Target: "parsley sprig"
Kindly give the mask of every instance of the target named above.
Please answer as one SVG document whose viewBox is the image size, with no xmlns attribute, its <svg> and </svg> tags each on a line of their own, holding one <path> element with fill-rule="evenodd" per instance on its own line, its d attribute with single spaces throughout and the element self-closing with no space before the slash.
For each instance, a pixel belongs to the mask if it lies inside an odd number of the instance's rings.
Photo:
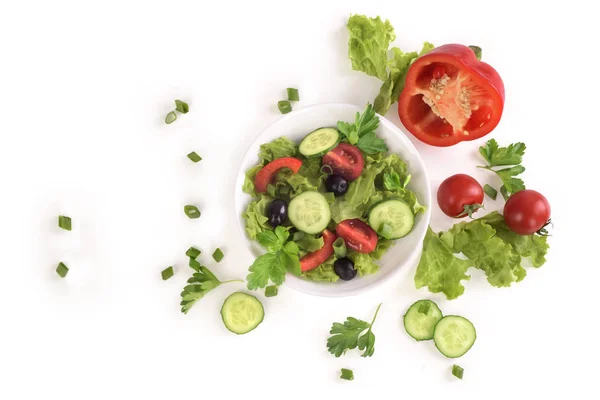
<svg viewBox="0 0 600 400">
<path fill-rule="evenodd" d="M 247 285 L 248 289 L 253 290 L 266 287 L 269 283 L 269 281 L 278 286 L 284 282 L 286 272 L 290 272 L 296 275 L 301 275 L 299 259 L 299 249 L 297 244 L 289 239 L 290 234 L 284 227 L 279 226 L 273 231 L 265 231 L 258 234 L 257 239 L 262 246 L 266 248 L 268 252 L 258 257 L 249 268 L 250 273 L 247 277 Z"/>
<path fill-rule="evenodd" d="M 483 158 L 487 161 L 488 165 L 478 167 L 494 172 L 501 178 L 503 185 L 500 190 L 505 199 L 512 194 L 525 189 L 525 185 L 522 179 L 515 177 L 525 172 L 525 167 L 521 165 L 523 155 L 526 149 L 526 145 L 521 142 L 514 143 L 506 147 L 500 147 L 495 139 L 490 139 L 484 146 L 479 147 L 479 152 Z M 510 166 L 509 168 L 497 169 L 491 168 L 499 166 Z"/>
<path fill-rule="evenodd" d="M 372 327 L 374 323 L 381 305 L 380 303 L 377 308 L 371 323 L 351 317 L 347 317 L 346 321 L 343 323 L 334 322 L 330 331 L 331 336 L 327 339 L 327 346 L 330 353 L 337 357 L 339 357 L 350 349 L 359 348 L 359 350 L 364 350 L 361 357 L 371 357 L 374 353 L 375 336 L 372 331 Z"/>
<path fill-rule="evenodd" d="M 185 315 L 194 304 L 209 292 L 222 284 L 233 282 L 243 282 L 243 280 L 236 280 L 220 281 L 209 269 L 202 265 L 198 265 L 197 270 L 187 282 L 188 284 L 184 288 L 181 294 L 182 300 L 180 304 L 182 306 L 181 310 Z"/>
<path fill-rule="evenodd" d="M 368 154 L 372 154 L 388 150 L 388 147 L 382 139 L 377 137 L 375 131 L 379 125 L 379 119 L 374 110 L 371 104 L 367 104 L 365 111 L 361 114 L 357 112 L 356 114 L 355 121 L 353 124 L 347 122 L 339 121 L 337 124 L 338 129 L 346 138 L 350 144 L 355 145 L 365 153 Z"/>
</svg>

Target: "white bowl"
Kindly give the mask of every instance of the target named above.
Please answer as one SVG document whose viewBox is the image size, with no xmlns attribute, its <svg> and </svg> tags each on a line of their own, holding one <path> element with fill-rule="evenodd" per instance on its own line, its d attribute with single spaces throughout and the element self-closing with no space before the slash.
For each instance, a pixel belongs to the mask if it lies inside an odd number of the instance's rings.
<svg viewBox="0 0 600 400">
<path fill-rule="evenodd" d="M 298 291 L 313 295 L 332 297 L 352 296 L 362 293 L 390 280 L 411 264 L 420 253 L 421 247 L 431 217 L 431 194 L 428 176 L 423 162 L 415 147 L 399 128 L 383 117 L 379 115 L 380 123 L 376 134 L 385 140 L 391 152 L 398 154 L 408 165 L 408 169 L 412 177 L 408 187 L 415 192 L 420 203 L 427 206 L 427 212 L 416 217 L 415 226 L 410 234 L 398 240 L 378 262 L 381 268 L 376 274 L 362 277 L 358 276 L 350 281 L 339 281 L 335 283 L 326 283 L 309 281 L 289 274 L 286 277 L 285 285 Z M 347 104 L 317 104 L 297 110 L 282 116 L 261 133 L 250 146 L 241 163 L 237 177 L 235 191 L 235 207 L 238 217 L 239 229 L 251 252 L 256 257 L 264 253 L 264 249 L 255 241 L 249 239 L 245 231 L 245 222 L 242 216 L 252 198 L 242 191 L 246 171 L 259 162 L 258 153 L 260 145 L 282 136 L 299 143 L 306 134 L 321 126 L 336 126 L 337 121 L 354 121 L 356 112 L 362 112 L 363 108 Z"/>
</svg>

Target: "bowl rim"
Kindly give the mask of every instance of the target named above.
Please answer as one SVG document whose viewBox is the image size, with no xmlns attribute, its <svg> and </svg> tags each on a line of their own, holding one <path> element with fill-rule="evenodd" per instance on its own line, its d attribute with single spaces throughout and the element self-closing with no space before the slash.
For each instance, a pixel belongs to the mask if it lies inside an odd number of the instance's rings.
<svg viewBox="0 0 600 400">
<path fill-rule="evenodd" d="M 312 110 L 325 107 L 351 107 L 359 111 L 364 108 L 354 104 L 337 102 L 326 102 L 313 104 L 302 107 L 280 116 L 263 128 L 253 139 L 239 161 L 237 165 L 233 191 L 234 205 L 236 212 L 237 229 L 245 244 L 245 248 L 254 258 L 255 256 L 252 246 L 253 242 L 247 235 L 244 228 L 243 216 L 238 214 L 238 208 L 243 209 L 243 207 L 239 207 L 237 194 L 241 187 L 246 172 L 242 170 L 246 160 L 259 137 L 275 125 L 287 119 Z M 401 272 L 406 272 L 407 266 L 411 266 L 422 253 L 422 247 L 415 247 L 410 253 L 408 257 L 388 271 L 385 278 L 374 280 L 370 284 L 343 292 L 326 292 L 315 290 L 307 290 L 290 283 L 288 278 L 301 279 L 288 274 L 284 285 L 302 294 L 325 298 L 335 298 L 352 297 L 370 292 L 375 289 L 391 283 L 397 280 Z M 383 115 L 377 114 L 380 120 L 379 128 L 384 125 L 394 134 L 398 135 L 412 153 L 416 154 L 416 158 L 426 182 L 430 182 L 428 171 L 421 155 L 415 146 L 401 129 Z M 422 215 L 423 223 L 428 227 L 431 219 L 431 213 L 432 191 L 429 183 L 425 187 L 425 199 L 427 206 L 426 212 Z M 428 228 L 419 234 L 418 242 L 422 243 Z M 315 285 L 330 285 L 330 283 L 316 282 L 310 282 Z"/>
</svg>

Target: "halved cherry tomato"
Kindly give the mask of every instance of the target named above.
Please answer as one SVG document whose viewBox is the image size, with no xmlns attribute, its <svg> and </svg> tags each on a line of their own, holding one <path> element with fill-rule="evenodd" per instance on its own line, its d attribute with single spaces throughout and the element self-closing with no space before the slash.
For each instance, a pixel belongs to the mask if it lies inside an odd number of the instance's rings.
<svg viewBox="0 0 600 400">
<path fill-rule="evenodd" d="M 267 191 L 267 187 L 273 180 L 280 169 L 284 168 L 288 168 L 295 173 L 297 173 L 302 165 L 302 161 L 296 158 L 290 157 L 284 157 L 282 158 L 276 159 L 266 165 L 261 169 L 260 169 L 255 178 L 255 189 L 257 193 L 263 193 Z"/>
<path fill-rule="evenodd" d="M 528 235 L 536 233 L 543 233 L 542 229 L 550 223 L 551 208 L 549 202 L 543 195 L 536 191 L 532 190 L 522 190 L 512 195 L 505 204 L 504 211 L 504 219 L 509 228 L 514 232 L 521 235 Z"/>
<path fill-rule="evenodd" d="M 436 48 L 417 59 L 408 70 L 405 86 L 398 101 L 398 111 L 401 122 L 416 138 L 428 144 L 442 147 L 479 138 L 491 132 L 499 122 L 503 111 L 505 92 L 502 80 L 494 68 L 484 62 L 478 61 L 473 51 L 466 46 L 455 44 L 448 44 Z"/>
<path fill-rule="evenodd" d="M 359 177 L 364 167 L 364 158 L 360 150 L 355 146 L 345 143 L 341 143 L 324 155 L 322 161 L 323 165 L 329 165 L 332 169 L 334 174 L 341 175 L 347 180 L 353 180 Z"/>
<path fill-rule="evenodd" d="M 321 233 L 324 240 L 324 244 L 322 248 L 314 252 L 310 253 L 306 255 L 300 259 L 300 266 L 302 272 L 308 271 L 317 267 L 327 260 L 334 252 L 333 246 L 333 242 L 337 239 L 337 236 L 328 230 L 325 230 Z"/>
<path fill-rule="evenodd" d="M 377 233 L 368 225 L 359 219 L 343 220 L 336 228 L 336 233 L 343 238 L 347 247 L 361 253 L 369 253 L 376 249 L 378 238 Z"/>
</svg>

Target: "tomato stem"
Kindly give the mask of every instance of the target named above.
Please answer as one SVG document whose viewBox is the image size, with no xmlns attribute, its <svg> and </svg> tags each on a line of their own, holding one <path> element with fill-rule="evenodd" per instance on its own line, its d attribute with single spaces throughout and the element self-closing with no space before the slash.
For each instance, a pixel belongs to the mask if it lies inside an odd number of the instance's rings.
<svg viewBox="0 0 600 400">
<path fill-rule="evenodd" d="M 540 236 L 551 236 L 546 228 L 546 227 L 550 225 L 554 228 L 554 226 L 550 218 L 536 233 L 537 234 Z"/>
<path fill-rule="evenodd" d="M 484 209 L 484 208 L 483 204 L 472 204 L 470 205 L 465 205 L 464 208 L 464 212 L 460 215 L 463 216 L 465 215 L 465 213 L 472 219 L 474 219 L 473 214 L 474 213 L 480 209 Z"/>
</svg>

